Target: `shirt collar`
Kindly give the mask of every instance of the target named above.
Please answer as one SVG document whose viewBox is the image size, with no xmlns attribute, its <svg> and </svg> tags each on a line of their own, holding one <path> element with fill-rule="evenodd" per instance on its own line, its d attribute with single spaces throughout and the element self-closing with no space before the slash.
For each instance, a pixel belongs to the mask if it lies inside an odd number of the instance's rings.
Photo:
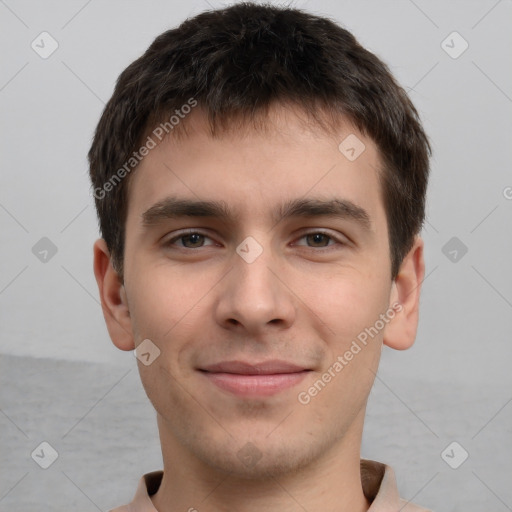
<svg viewBox="0 0 512 512">
<path fill-rule="evenodd" d="M 367 512 L 395 512 L 399 510 L 406 512 L 416 512 L 427 511 L 425 509 L 401 499 L 399 495 L 394 472 L 391 467 L 382 463 L 361 458 L 361 478 L 364 495 L 372 503 Z M 156 493 L 160 485 L 164 472 L 160 470 L 144 474 L 139 481 L 135 496 L 130 504 L 112 510 L 109 512 L 157 512 L 151 500 L 150 496 Z"/>
</svg>

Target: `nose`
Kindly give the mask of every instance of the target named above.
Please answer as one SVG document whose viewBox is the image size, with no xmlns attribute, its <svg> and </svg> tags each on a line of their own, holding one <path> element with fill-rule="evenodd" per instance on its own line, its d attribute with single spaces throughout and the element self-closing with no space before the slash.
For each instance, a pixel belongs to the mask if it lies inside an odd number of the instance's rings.
<svg viewBox="0 0 512 512">
<path fill-rule="evenodd" d="M 277 257 L 270 248 L 262 248 L 262 252 L 256 258 L 246 257 L 243 252 L 233 254 L 233 266 L 219 285 L 218 290 L 219 295 L 216 307 L 216 320 L 223 328 L 234 329 L 256 336 L 272 328 L 287 329 L 294 323 L 296 312 L 293 293 L 286 283 L 286 274 L 283 260 Z M 254 246 L 249 248 L 254 251 Z"/>
</svg>

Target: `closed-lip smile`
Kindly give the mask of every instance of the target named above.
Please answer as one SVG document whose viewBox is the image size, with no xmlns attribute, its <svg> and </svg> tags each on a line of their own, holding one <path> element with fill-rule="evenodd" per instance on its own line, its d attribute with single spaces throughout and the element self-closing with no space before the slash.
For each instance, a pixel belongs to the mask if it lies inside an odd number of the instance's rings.
<svg viewBox="0 0 512 512">
<path fill-rule="evenodd" d="M 270 360 L 252 363 L 235 360 L 216 363 L 199 368 L 200 373 L 218 387 L 233 394 L 246 397 L 269 396 L 289 388 L 299 383 L 311 370 L 302 366 L 282 360 Z"/>
</svg>

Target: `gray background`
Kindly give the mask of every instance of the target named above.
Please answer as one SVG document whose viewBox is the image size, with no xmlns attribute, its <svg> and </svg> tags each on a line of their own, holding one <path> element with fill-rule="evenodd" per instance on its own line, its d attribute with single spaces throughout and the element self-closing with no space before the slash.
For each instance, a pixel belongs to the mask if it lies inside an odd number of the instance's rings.
<svg viewBox="0 0 512 512">
<path fill-rule="evenodd" d="M 85 158 L 97 120 L 120 72 L 146 49 L 158 34 L 206 8 L 227 5 L 215 0 L 171 1 L 28 1 L 0 0 L 0 41 L 3 49 L 0 73 L 1 143 L 0 230 L 1 243 L 0 294 L 1 355 L 0 366 L 0 511 L 107 510 L 130 500 L 141 474 L 162 467 L 154 413 L 140 385 L 134 356 L 114 349 L 106 331 L 92 269 L 92 245 L 98 234 Z M 380 371 L 370 398 L 362 450 L 363 456 L 393 465 L 402 496 L 439 511 L 512 510 L 512 338 L 512 227 L 511 130 L 512 126 L 512 4 L 511 0 L 453 1 L 360 1 L 296 0 L 292 5 L 334 18 L 386 62 L 418 107 L 434 149 L 425 231 L 427 276 L 423 286 L 420 326 L 415 346 L 407 352 L 384 349 Z M 45 471 L 30 456 L 41 441 L 48 441 L 58 453 L 58 459 Z M 48 31 L 60 46 L 48 59 L 42 59 L 30 46 L 42 31 Z M 58 250 L 42 262 L 32 250 L 43 236 L 51 240 Z M 456 59 L 452 57 L 463 48 L 460 36 L 447 38 L 455 30 L 470 46 Z M 447 459 L 440 455 L 452 441 L 459 443 Z M 455 470 L 447 464 L 460 462 L 464 448 L 470 457 Z"/>
</svg>

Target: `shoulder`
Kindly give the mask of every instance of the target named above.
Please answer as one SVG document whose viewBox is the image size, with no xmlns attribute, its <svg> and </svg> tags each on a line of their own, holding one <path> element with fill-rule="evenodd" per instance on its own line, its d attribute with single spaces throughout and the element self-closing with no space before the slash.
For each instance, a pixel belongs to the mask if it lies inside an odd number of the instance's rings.
<svg viewBox="0 0 512 512">
<path fill-rule="evenodd" d="M 133 499 L 130 503 L 110 510 L 107 512 L 157 512 L 152 503 L 150 496 L 154 494 L 159 488 L 163 475 L 163 470 L 153 471 L 153 472 L 144 474 L 140 479 Z"/>
<path fill-rule="evenodd" d="M 401 507 L 400 510 L 402 512 L 434 512 L 430 509 L 425 508 L 413 503 L 409 502 L 401 497 L 400 502 Z"/>
</svg>

